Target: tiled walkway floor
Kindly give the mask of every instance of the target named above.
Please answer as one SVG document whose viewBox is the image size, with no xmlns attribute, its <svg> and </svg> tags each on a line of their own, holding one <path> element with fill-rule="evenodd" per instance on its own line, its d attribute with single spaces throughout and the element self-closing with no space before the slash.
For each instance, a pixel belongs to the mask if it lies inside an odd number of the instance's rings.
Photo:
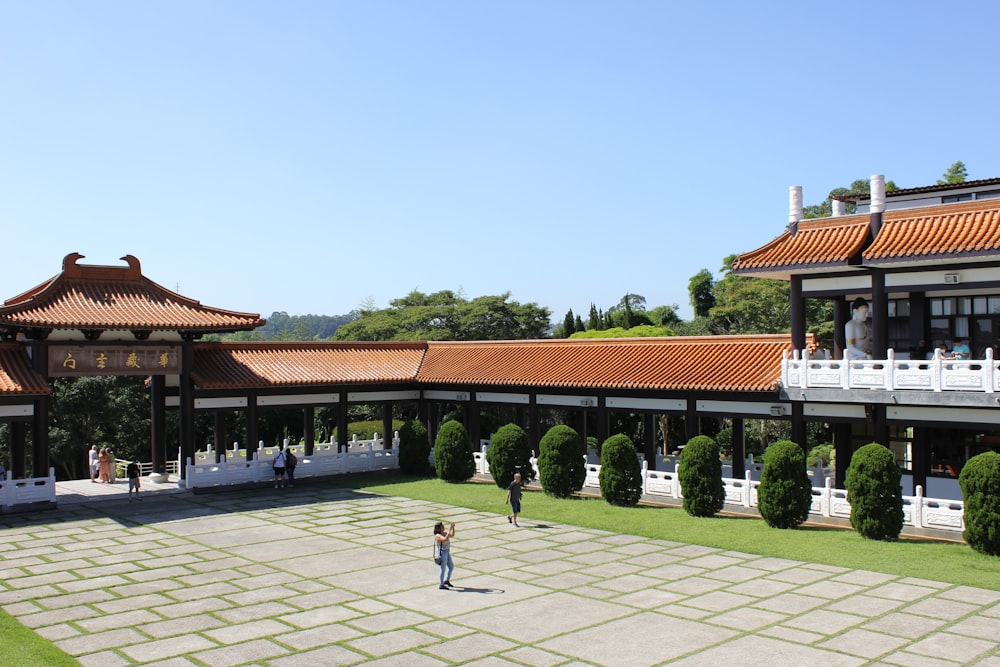
<svg viewBox="0 0 1000 667">
<path fill-rule="evenodd" d="M 526 518 L 519 530 L 498 516 L 422 501 L 361 494 L 322 484 L 282 490 L 264 489 L 198 496 L 189 493 L 149 496 L 141 503 L 112 500 L 61 505 L 57 511 L 0 517 L 0 606 L 88 666 L 151 665 L 446 665 L 710 665 L 764 663 L 768 665 L 1000 665 L 1000 592 L 759 556 L 562 525 L 543 525 Z M 439 591 L 431 551 L 431 527 L 436 520 L 456 521 L 454 591 Z"/>
</svg>

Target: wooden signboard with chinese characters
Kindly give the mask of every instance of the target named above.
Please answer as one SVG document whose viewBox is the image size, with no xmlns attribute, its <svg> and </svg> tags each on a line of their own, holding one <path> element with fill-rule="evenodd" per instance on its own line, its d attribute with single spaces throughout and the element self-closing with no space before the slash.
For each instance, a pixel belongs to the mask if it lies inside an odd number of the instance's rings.
<svg viewBox="0 0 1000 667">
<path fill-rule="evenodd" d="M 95 376 L 156 375 L 181 374 L 181 347 L 169 345 L 95 345 L 91 346 L 71 345 L 51 345 L 48 349 L 48 373 L 49 377 L 82 376 Z"/>
</svg>

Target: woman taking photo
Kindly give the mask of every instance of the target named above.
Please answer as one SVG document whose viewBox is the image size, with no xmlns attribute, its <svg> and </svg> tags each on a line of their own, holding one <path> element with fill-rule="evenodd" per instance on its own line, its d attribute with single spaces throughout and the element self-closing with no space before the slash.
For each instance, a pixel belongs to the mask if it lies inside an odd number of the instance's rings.
<svg viewBox="0 0 1000 667">
<path fill-rule="evenodd" d="M 450 581 L 450 577 L 454 569 L 454 565 L 450 553 L 450 540 L 455 534 L 455 523 L 450 524 L 450 527 L 446 533 L 443 522 L 438 522 L 434 528 L 435 545 L 437 548 L 438 557 L 435 559 L 439 562 L 440 570 L 440 579 L 439 588 L 446 590 L 453 587 Z"/>
</svg>

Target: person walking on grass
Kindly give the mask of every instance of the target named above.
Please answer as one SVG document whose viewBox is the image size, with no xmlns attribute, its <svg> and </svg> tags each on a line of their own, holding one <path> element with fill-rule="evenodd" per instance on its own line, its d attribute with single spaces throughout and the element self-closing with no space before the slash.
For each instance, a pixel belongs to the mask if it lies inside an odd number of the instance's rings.
<svg viewBox="0 0 1000 667">
<path fill-rule="evenodd" d="M 454 569 L 454 565 L 450 553 L 450 539 L 455 536 L 455 524 L 451 523 L 447 533 L 442 522 L 435 523 L 434 532 L 435 545 L 437 549 L 437 555 L 435 559 L 440 568 L 439 582 L 439 589 L 447 590 L 453 587 L 450 578 Z"/>
<path fill-rule="evenodd" d="M 520 501 L 522 494 L 521 481 L 521 477 L 520 473 L 515 473 L 513 481 L 508 487 L 505 502 L 511 504 L 511 513 L 507 517 L 510 524 L 511 522 L 514 526 L 519 527 L 517 520 L 519 514 L 521 510 Z"/>
</svg>

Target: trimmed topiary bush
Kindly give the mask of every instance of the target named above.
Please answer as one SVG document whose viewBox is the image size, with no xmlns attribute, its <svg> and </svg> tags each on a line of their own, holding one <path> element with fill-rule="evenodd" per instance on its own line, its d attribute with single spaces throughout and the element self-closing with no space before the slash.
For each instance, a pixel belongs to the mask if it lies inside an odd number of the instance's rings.
<svg viewBox="0 0 1000 667">
<path fill-rule="evenodd" d="M 558 498 L 566 498 L 582 488 L 586 474 L 584 458 L 585 454 L 581 438 L 575 430 L 565 425 L 558 425 L 551 428 L 542 438 L 539 444 L 538 466 L 540 482 L 546 494 Z"/>
<path fill-rule="evenodd" d="M 610 437 L 602 444 L 601 453 L 599 479 L 602 497 L 611 505 L 622 506 L 635 506 L 642 496 L 642 478 L 641 467 L 638 461 L 634 444 L 626 435 L 619 434 Z"/>
<path fill-rule="evenodd" d="M 786 440 L 781 440 L 768 446 L 758 489 L 758 508 L 762 517 L 769 526 L 782 529 L 795 528 L 807 519 L 812 498 L 812 485 L 806 471 L 806 455 L 796 443 Z"/>
<path fill-rule="evenodd" d="M 902 529 L 904 515 L 902 504 L 901 473 L 893 454 L 887 447 L 877 443 L 871 443 L 860 448 L 853 454 L 846 478 L 847 499 L 851 506 L 851 524 L 858 533 L 868 539 L 891 541 L 897 538 Z"/>
<path fill-rule="evenodd" d="M 491 438 L 489 447 L 486 454 L 491 474 L 498 487 L 505 490 L 510 485 L 516 472 L 520 473 L 522 477 L 522 485 L 534 479 L 534 471 L 530 461 L 532 454 L 527 433 L 519 426 L 515 424 L 506 424 L 497 430 Z"/>
<path fill-rule="evenodd" d="M 402 472 L 409 475 L 423 476 L 430 472 L 429 458 L 431 447 L 426 427 L 419 420 L 409 420 L 402 424 L 399 429 L 399 466 Z"/>
<path fill-rule="evenodd" d="M 959 485 L 963 495 L 965 529 L 962 536 L 970 547 L 979 552 L 987 555 L 1000 556 L 1000 453 L 989 451 L 972 457 L 964 466 L 959 476 Z"/>
<path fill-rule="evenodd" d="M 435 466 L 437 475 L 440 479 L 450 482 L 462 482 L 472 477 L 475 473 L 475 463 L 471 446 L 467 432 L 463 424 L 457 421 L 449 421 L 442 425 L 435 440 L 434 453 Z"/>
<path fill-rule="evenodd" d="M 688 441 L 681 453 L 679 461 L 678 476 L 683 497 L 683 507 L 691 516 L 702 517 L 712 517 L 723 508 L 725 500 L 725 490 L 722 478 L 722 468 L 719 445 L 709 436 L 696 436 Z"/>
</svg>

